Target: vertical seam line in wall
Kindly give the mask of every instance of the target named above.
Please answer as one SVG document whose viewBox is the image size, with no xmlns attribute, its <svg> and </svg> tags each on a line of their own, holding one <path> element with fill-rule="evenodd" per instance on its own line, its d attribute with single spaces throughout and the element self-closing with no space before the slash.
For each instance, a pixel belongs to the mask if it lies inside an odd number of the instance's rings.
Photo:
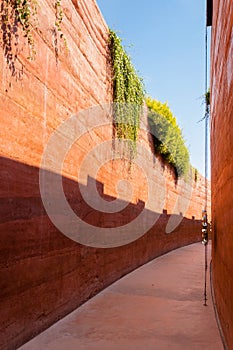
<svg viewBox="0 0 233 350">
<path fill-rule="evenodd" d="M 211 258 L 210 267 L 210 279 L 211 295 L 213 306 L 214 307 L 215 317 L 217 324 L 219 332 L 222 342 L 224 349 L 225 350 L 229 350 L 227 346 L 226 340 L 224 335 L 220 320 L 218 314 L 216 303 L 215 295 L 213 285 L 212 265 L 212 260 Z"/>
</svg>

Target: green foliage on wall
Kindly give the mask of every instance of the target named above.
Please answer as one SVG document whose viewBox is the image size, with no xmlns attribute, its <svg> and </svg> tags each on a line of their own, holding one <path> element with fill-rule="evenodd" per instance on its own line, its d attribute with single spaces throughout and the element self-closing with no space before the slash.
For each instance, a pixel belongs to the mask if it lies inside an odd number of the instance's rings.
<svg viewBox="0 0 233 350">
<path fill-rule="evenodd" d="M 198 178 L 198 170 L 196 168 L 192 168 L 194 173 L 194 181 L 197 182 Z"/>
<path fill-rule="evenodd" d="M 113 74 L 113 99 L 115 103 L 114 118 L 114 123 L 116 130 L 116 135 L 118 138 L 127 139 L 131 141 L 135 148 L 140 122 L 140 115 L 145 96 L 142 80 L 138 75 L 128 55 L 122 45 L 121 40 L 114 31 L 109 30 L 109 47 L 111 55 Z M 148 108 L 148 118 L 150 127 L 154 137 L 155 148 L 156 152 L 162 155 L 163 159 L 174 167 L 178 176 L 185 175 L 189 169 L 189 153 L 184 141 L 181 130 L 178 125 L 175 117 L 166 103 L 162 103 L 158 101 L 147 98 L 146 101 Z"/>
<path fill-rule="evenodd" d="M 61 25 L 63 17 L 63 12 L 61 6 L 61 0 L 55 0 L 55 17 L 56 15 L 55 25 L 60 33 L 60 37 L 63 37 L 63 34 L 61 29 Z"/>
<path fill-rule="evenodd" d="M 113 99 L 115 103 L 115 111 L 114 122 L 117 137 L 120 138 L 131 140 L 134 148 L 137 139 L 140 121 L 140 116 L 144 99 L 144 89 L 142 80 L 136 72 L 130 58 L 123 47 L 120 39 L 114 31 L 110 30 L 109 33 L 109 47 L 111 56 L 113 72 Z"/>
<path fill-rule="evenodd" d="M 19 41 L 19 37 L 20 33 L 19 28 L 22 30 L 23 34 L 27 41 L 29 48 L 29 54 L 28 58 L 32 59 L 36 56 L 36 51 L 34 41 L 33 32 L 38 25 L 37 9 L 40 5 L 39 0 L 2 0 L 1 3 L 0 13 L 1 23 L 1 32 L 2 38 L 1 42 L 3 47 L 5 57 L 6 57 L 9 68 L 14 72 L 14 63 L 17 57 L 17 46 Z M 63 18 L 63 13 L 61 5 L 61 0 L 54 0 L 55 16 L 55 29 L 59 32 L 59 36 L 65 40 L 61 29 L 61 25 Z"/>
<path fill-rule="evenodd" d="M 35 55 L 34 41 L 32 33 L 32 20 L 37 13 L 37 4 L 36 0 L 3 0 L 1 3 L 1 19 L 2 25 L 1 27 L 3 35 L 3 45 L 5 54 L 9 60 L 12 53 L 12 40 L 14 36 L 17 37 L 18 25 L 20 25 L 24 36 L 27 40 L 30 50 L 30 58 Z"/>
<path fill-rule="evenodd" d="M 155 151 L 159 153 L 163 158 L 163 159 L 174 167 L 178 176 L 186 175 L 189 169 L 189 152 L 187 148 L 183 137 L 182 132 L 178 125 L 175 117 L 171 111 L 167 103 L 162 103 L 156 100 L 154 100 L 148 97 L 146 101 L 148 108 L 148 120 L 151 131 L 154 136 L 154 141 Z"/>
</svg>

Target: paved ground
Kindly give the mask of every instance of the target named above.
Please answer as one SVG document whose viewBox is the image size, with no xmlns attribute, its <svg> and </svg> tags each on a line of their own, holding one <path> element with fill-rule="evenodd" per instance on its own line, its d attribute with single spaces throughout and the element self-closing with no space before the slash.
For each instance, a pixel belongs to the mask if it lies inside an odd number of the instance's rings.
<svg viewBox="0 0 233 350">
<path fill-rule="evenodd" d="M 128 350 L 203 350 L 223 350 L 214 314 L 210 292 L 209 279 L 208 283 L 208 306 L 203 306 L 204 260 L 204 247 L 198 243 L 171 252 L 154 260 L 121 279 L 47 330 L 19 349 L 24 350 Z"/>
</svg>

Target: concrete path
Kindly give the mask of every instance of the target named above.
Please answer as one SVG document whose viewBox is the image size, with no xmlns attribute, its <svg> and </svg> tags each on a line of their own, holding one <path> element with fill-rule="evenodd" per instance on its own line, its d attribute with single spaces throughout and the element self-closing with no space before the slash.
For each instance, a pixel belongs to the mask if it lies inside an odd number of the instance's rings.
<svg viewBox="0 0 233 350">
<path fill-rule="evenodd" d="M 223 348 L 215 319 L 210 292 L 210 284 L 208 275 L 208 306 L 203 306 L 204 262 L 204 247 L 198 243 L 171 252 L 154 260 L 121 279 L 80 307 L 75 311 L 20 348 L 22 350 L 163 350 L 167 349 L 178 350 L 222 350 Z"/>
</svg>

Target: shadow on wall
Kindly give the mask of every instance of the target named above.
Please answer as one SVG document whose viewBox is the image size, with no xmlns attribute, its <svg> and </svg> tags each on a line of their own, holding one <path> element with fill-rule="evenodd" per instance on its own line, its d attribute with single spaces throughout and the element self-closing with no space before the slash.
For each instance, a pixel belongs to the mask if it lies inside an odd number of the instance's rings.
<svg viewBox="0 0 233 350">
<path fill-rule="evenodd" d="M 40 195 L 39 184 L 39 169 L 5 158 L 0 159 L 0 176 L 1 180 L 0 199 L 0 294 L 0 322 L 2 326 L 0 349 L 13 349 L 22 344 L 58 320 L 122 276 L 150 260 L 171 250 L 200 240 L 200 221 L 183 218 L 181 224 L 170 234 L 164 233 L 169 217 L 165 210 L 157 222 L 147 233 L 137 240 L 131 243 L 120 247 L 107 249 L 88 247 L 75 242 L 68 238 L 56 229 L 46 214 Z M 80 191 L 86 191 L 85 187 L 67 178 L 63 178 L 63 185 L 67 200 L 80 218 L 90 224 L 101 227 L 114 227 L 126 224 L 135 218 L 144 208 L 144 202 L 139 201 L 136 205 L 131 203 L 118 213 L 107 213 L 99 212 L 90 207 L 83 199 Z M 103 184 L 97 182 L 97 188 L 101 196 L 107 201 L 111 201 L 116 198 L 104 195 L 104 189 Z M 55 183 L 58 175 L 50 173 Z M 94 180 L 89 178 L 88 188 Z"/>
</svg>

